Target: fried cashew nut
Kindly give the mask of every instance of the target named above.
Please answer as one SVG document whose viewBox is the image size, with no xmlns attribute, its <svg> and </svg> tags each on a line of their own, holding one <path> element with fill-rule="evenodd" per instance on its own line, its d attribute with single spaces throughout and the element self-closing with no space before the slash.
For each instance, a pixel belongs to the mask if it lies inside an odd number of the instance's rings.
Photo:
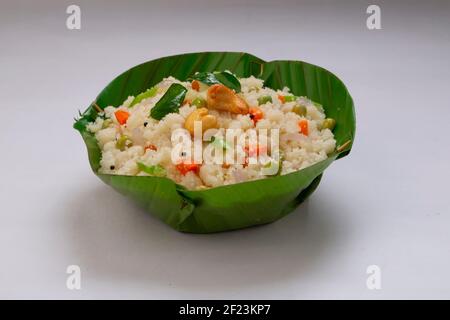
<svg viewBox="0 0 450 320">
<path fill-rule="evenodd" d="M 193 136 L 194 134 L 194 126 L 196 121 L 200 121 L 202 125 L 202 133 L 209 129 L 216 128 L 217 128 L 218 122 L 217 123 L 217 118 L 213 115 L 208 114 L 208 111 L 209 112 L 207 108 L 200 108 L 195 110 L 187 117 L 184 125 L 185 129 L 189 131 Z"/>
<path fill-rule="evenodd" d="M 237 114 L 248 114 L 249 108 L 246 102 L 232 90 L 225 86 L 221 84 L 214 84 L 208 89 L 207 94 L 207 107 L 213 109 L 221 111 L 226 111 Z"/>
</svg>

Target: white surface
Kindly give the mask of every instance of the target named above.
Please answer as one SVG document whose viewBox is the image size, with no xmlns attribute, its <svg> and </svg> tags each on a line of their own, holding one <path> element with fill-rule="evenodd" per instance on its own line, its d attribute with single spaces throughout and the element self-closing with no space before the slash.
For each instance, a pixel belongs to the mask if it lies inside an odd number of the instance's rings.
<svg viewBox="0 0 450 320">
<path fill-rule="evenodd" d="M 263 1 L 230 1 L 203 3 L 192 0 L 182 4 L 171 1 L 120 3 L 116 1 L 77 1 L 82 10 L 82 30 L 70 31 L 65 28 L 66 8 L 72 1 L 37 2 L 3 1 L 0 5 L 1 148 L 0 219 L 0 298 L 450 298 L 450 212 L 448 186 L 450 180 L 448 131 L 450 115 L 449 102 L 450 75 L 449 52 L 450 7 L 448 1 L 381 3 L 383 30 L 369 31 L 365 25 L 367 1 L 346 2 L 326 1 L 312 2 L 286 1 L 284 7 Z M 328 170 L 315 194 L 294 213 L 271 225 L 234 232 L 211 235 L 190 235 L 175 232 L 99 181 L 90 171 L 83 142 L 71 125 L 78 109 L 83 110 L 113 77 L 139 63 L 170 54 L 207 50 L 247 51 L 265 59 L 298 59 L 320 65 L 334 72 L 347 84 L 356 104 L 357 122 L 356 142 L 350 156 L 336 162 Z M 82 290 L 73 292 L 66 288 L 66 266 L 78 264 L 82 271 Z M 382 269 L 382 289 L 374 292 L 366 288 L 366 267 L 374 263 Z"/>
</svg>

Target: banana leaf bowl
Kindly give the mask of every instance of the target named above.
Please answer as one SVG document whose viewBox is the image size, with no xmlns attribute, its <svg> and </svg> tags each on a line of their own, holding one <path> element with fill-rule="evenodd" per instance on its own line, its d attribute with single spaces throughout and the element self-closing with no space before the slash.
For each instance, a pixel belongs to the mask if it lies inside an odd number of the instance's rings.
<svg viewBox="0 0 450 320">
<path fill-rule="evenodd" d="M 130 197 L 158 218 L 178 231 L 193 233 L 210 233 L 237 229 L 269 223 L 281 218 L 291 212 L 317 188 L 323 172 L 333 161 L 349 154 L 354 140 L 355 128 L 355 118 L 353 101 L 343 82 L 326 69 L 301 61 L 273 61 L 267 62 L 248 53 L 232 52 L 203 52 L 184 54 L 160 58 L 136 66 L 118 76 L 102 90 L 96 99 L 76 121 L 73 127 L 79 131 L 87 147 L 90 165 L 94 173 L 104 182 L 122 194 Z M 259 180 L 201 190 L 188 190 L 168 178 L 152 176 L 127 176 L 100 174 L 98 170 L 100 166 L 101 151 L 93 134 L 86 129 L 86 125 L 97 117 L 97 113 L 107 106 L 118 106 L 130 95 L 135 96 L 161 81 L 164 77 L 173 76 L 181 80 L 185 80 L 197 72 L 212 72 L 217 70 L 228 70 L 240 77 L 254 76 L 264 80 L 265 86 L 275 89 L 281 89 L 287 85 L 296 96 L 305 96 L 322 105 L 327 116 L 334 118 L 337 124 L 334 130 L 337 148 L 328 158 L 307 168 L 288 174 Z"/>
</svg>

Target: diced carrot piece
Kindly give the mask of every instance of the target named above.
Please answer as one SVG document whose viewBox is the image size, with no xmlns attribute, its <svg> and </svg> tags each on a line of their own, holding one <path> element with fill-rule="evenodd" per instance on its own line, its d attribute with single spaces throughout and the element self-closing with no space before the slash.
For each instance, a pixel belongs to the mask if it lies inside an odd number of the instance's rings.
<svg viewBox="0 0 450 320">
<path fill-rule="evenodd" d="M 258 156 L 264 152 L 267 152 L 267 146 L 261 145 L 256 146 L 252 145 L 250 146 L 246 146 L 244 147 L 244 151 L 251 157 Z"/>
<path fill-rule="evenodd" d="M 197 80 L 193 80 L 191 84 L 193 90 L 198 91 L 200 90 L 200 84 Z"/>
<path fill-rule="evenodd" d="M 264 114 L 261 109 L 260 109 L 256 107 L 253 107 L 249 109 L 249 113 L 250 117 L 254 123 L 255 126 L 256 124 L 259 120 L 263 119 L 264 115 Z"/>
<path fill-rule="evenodd" d="M 243 167 L 246 168 L 248 166 L 249 162 L 249 158 L 247 157 L 246 156 L 244 160 Z"/>
<path fill-rule="evenodd" d="M 145 150 L 150 150 L 157 151 L 157 147 L 155 145 L 151 144 L 147 146 L 146 145 Z"/>
<path fill-rule="evenodd" d="M 127 111 L 123 110 L 118 110 L 115 112 L 115 116 L 119 124 L 124 125 L 127 121 L 130 115 Z"/>
<path fill-rule="evenodd" d="M 284 96 L 279 94 L 278 97 L 278 99 L 282 102 L 280 103 L 285 103 L 285 97 Z"/>
<path fill-rule="evenodd" d="M 190 171 L 194 171 L 192 172 L 198 173 L 200 167 L 198 164 L 190 163 L 181 163 L 176 165 L 176 169 L 183 175 L 185 175 Z"/>
<path fill-rule="evenodd" d="M 300 133 L 301 133 L 306 136 L 310 135 L 309 134 L 308 120 L 304 119 L 301 119 L 298 123 L 300 129 Z"/>
<path fill-rule="evenodd" d="M 263 145 L 259 145 L 257 149 L 257 154 L 260 155 L 263 153 L 266 153 L 268 148 L 266 147 L 268 146 Z"/>
</svg>

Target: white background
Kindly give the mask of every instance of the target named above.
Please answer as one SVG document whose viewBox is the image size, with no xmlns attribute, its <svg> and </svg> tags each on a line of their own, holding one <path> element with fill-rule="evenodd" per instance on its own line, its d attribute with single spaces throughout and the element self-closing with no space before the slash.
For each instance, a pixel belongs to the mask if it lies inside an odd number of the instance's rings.
<svg viewBox="0 0 450 320">
<path fill-rule="evenodd" d="M 368 1 L 177 1 L 11 1 L 0 3 L 0 99 L 1 103 L 0 210 L 0 298 L 190 298 L 450 298 L 449 124 L 450 64 L 450 1 L 377 1 L 382 11 L 382 30 L 369 31 L 366 27 Z M 357 120 L 356 140 L 351 154 L 333 164 L 326 172 L 318 189 L 309 200 L 287 217 L 270 225 L 240 231 L 209 235 L 182 234 L 172 230 L 102 183 L 90 172 L 84 144 L 71 123 L 78 110 L 84 110 L 106 84 L 117 75 L 136 64 L 166 55 L 207 50 L 246 51 L 267 60 L 278 59 L 304 60 L 324 67 L 337 74 L 347 85 L 355 101 Z M 72 292 L 66 288 L 66 267 L 72 264 L 80 265 L 82 272 L 82 290 Z M 66 30 L 66 9 L 69 4 L 79 4 L 82 11 L 82 29 L 77 31 Z M 366 268 L 373 263 L 381 267 L 383 289 L 373 292 L 366 287 Z"/>
</svg>

